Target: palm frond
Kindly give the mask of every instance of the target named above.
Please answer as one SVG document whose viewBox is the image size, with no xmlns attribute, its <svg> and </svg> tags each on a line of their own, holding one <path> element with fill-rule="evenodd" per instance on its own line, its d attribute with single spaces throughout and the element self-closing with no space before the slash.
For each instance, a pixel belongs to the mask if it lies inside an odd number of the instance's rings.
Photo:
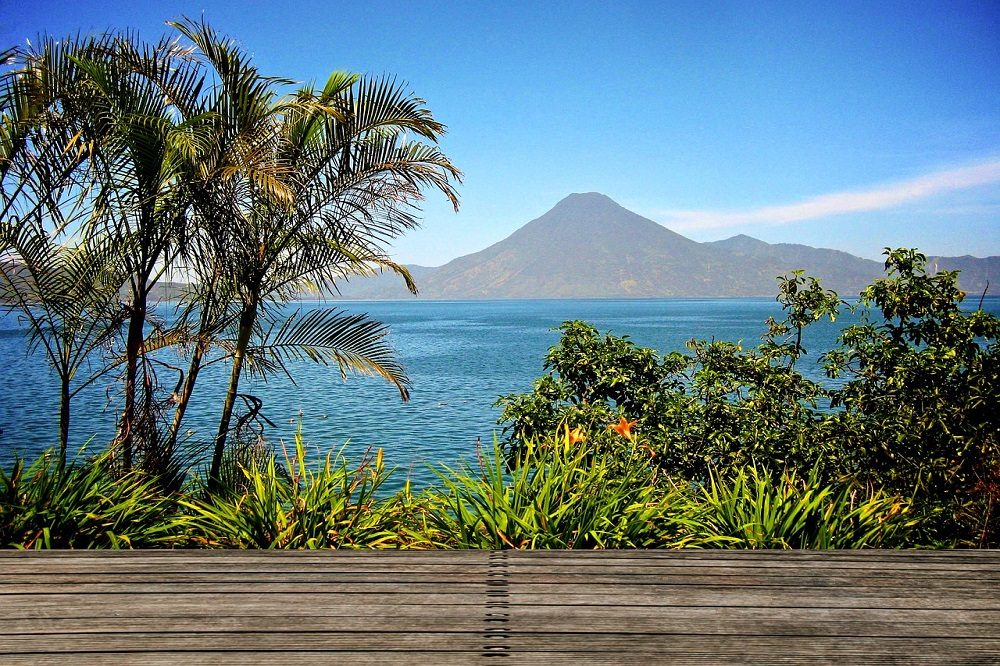
<svg viewBox="0 0 1000 666">
<path fill-rule="evenodd" d="M 261 373 L 281 369 L 294 381 L 287 364 L 291 361 L 308 360 L 325 365 L 336 364 L 343 380 L 349 372 L 364 375 L 381 377 L 396 386 L 403 401 L 409 398 L 408 379 L 392 348 L 386 340 L 388 329 L 381 323 L 359 314 L 351 315 L 337 309 L 315 309 L 303 315 L 298 311 L 289 316 L 280 324 L 265 331 L 261 340 L 247 349 L 248 366 Z"/>
<path fill-rule="evenodd" d="M 72 378 L 78 368 L 94 353 L 104 348 L 119 332 L 124 316 L 118 305 L 118 294 L 122 278 L 117 260 L 119 248 L 107 244 L 84 242 L 76 246 L 66 246 L 56 243 L 41 229 L 34 225 L 0 224 L 0 288 L 7 309 L 16 309 L 30 324 L 28 341 L 30 347 L 43 347 L 50 362 L 62 377 Z"/>
</svg>

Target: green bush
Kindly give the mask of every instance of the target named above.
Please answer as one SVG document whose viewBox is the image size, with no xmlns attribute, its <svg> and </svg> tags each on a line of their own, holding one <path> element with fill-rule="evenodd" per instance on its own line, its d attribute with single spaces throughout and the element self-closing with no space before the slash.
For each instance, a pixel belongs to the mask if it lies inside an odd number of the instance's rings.
<svg viewBox="0 0 1000 666">
<path fill-rule="evenodd" d="M 513 468 L 506 468 L 501 448 L 481 461 L 479 470 L 446 471 L 441 477 L 447 493 L 438 495 L 430 517 L 443 544 L 461 548 L 796 548 L 814 549 L 892 547 L 905 544 L 913 524 L 907 501 L 879 490 L 854 483 L 823 485 L 815 471 L 804 478 L 792 471 L 772 475 L 751 465 L 725 477 L 713 473 L 705 486 L 668 477 L 650 463 L 648 450 L 641 440 L 620 438 L 619 451 L 598 453 L 571 438 L 566 428 L 538 444 L 530 442 Z"/>
<path fill-rule="evenodd" d="M 852 482 L 910 498 L 912 514 L 919 520 L 912 537 L 922 544 L 996 546 L 1000 540 L 1000 418 L 1000 319 L 981 310 L 966 311 L 955 272 L 926 273 L 926 257 L 913 250 L 887 250 L 886 276 L 864 290 L 858 304 L 863 320 L 841 332 L 840 346 L 821 357 L 829 378 L 847 379 L 839 386 L 825 387 L 803 376 L 795 366 L 804 353 L 803 328 L 822 318 L 836 319 L 843 304 L 836 295 L 799 271 L 780 279 L 778 299 L 786 316 L 780 321 L 768 319 L 760 346 L 751 350 L 727 341 L 689 341 L 687 354 L 659 355 L 624 338 L 604 335 L 583 322 L 564 322 L 561 341 L 545 356 L 545 374 L 530 393 L 500 397 L 508 458 L 516 465 L 528 443 L 564 424 L 600 434 L 617 418 L 630 419 L 659 466 L 676 481 L 700 485 L 737 477 L 755 461 L 811 479 L 819 486 L 841 487 Z M 591 444 L 596 453 L 604 445 L 600 435 Z"/>
<path fill-rule="evenodd" d="M 497 404 L 503 408 L 499 422 L 506 424 L 508 454 L 515 459 L 526 441 L 565 423 L 596 431 L 621 416 L 637 421 L 637 430 L 655 451 L 660 466 L 672 475 L 697 482 L 706 482 L 712 470 L 734 472 L 755 459 L 767 459 L 779 466 L 825 470 L 831 478 L 836 476 L 836 464 L 844 454 L 831 439 L 831 430 L 816 405 L 829 394 L 794 368 L 803 353 L 802 329 L 821 317 L 835 318 L 841 303 L 835 294 L 822 289 L 817 281 L 797 273 L 782 279 L 778 299 L 787 315 L 783 321 L 768 320 L 763 342 L 756 350 L 745 350 L 739 345 L 724 341 L 689 341 L 689 354 L 673 353 L 661 357 L 653 350 L 638 347 L 628 339 L 601 334 L 591 326 L 579 321 L 563 323 L 560 343 L 549 350 L 545 360 L 546 375 L 536 382 L 531 394 L 514 394 L 501 397 Z"/>
<path fill-rule="evenodd" d="M 1000 545 L 1000 521 L 995 508 L 1000 498 L 1000 319 L 981 310 L 965 311 L 959 308 L 966 295 L 957 286 L 957 272 L 926 273 L 926 257 L 913 250 L 887 250 L 886 277 L 863 290 L 859 306 L 865 308 L 862 323 L 842 331 L 842 347 L 825 355 L 828 375 L 849 379 L 841 390 L 831 392 L 834 405 L 844 410 L 835 415 L 845 444 L 856 452 L 857 476 L 918 498 L 923 538 L 930 541 L 987 547 Z"/>
</svg>

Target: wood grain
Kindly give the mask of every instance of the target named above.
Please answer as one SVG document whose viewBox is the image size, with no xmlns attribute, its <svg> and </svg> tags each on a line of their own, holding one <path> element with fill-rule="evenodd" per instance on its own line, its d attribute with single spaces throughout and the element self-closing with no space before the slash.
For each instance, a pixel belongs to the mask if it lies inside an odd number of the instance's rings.
<svg viewBox="0 0 1000 666">
<path fill-rule="evenodd" d="M 150 551 L 107 553 L 61 551 L 33 553 L 0 551 L 0 664 L 23 664 L 323 662 L 384 663 L 714 663 L 1000 663 L 1000 551 L 692 551 L 372 552 Z"/>
</svg>

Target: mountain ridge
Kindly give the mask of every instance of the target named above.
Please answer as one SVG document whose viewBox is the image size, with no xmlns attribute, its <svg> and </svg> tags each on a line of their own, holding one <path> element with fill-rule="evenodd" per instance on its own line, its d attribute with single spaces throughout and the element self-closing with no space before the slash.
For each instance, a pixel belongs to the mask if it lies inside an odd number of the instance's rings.
<svg viewBox="0 0 1000 666">
<path fill-rule="evenodd" d="M 505 238 L 477 252 L 458 257 L 437 268 L 420 267 L 416 277 L 421 299 L 442 299 L 690 297 L 742 297 L 775 295 L 777 277 L 800 268 L 843 296 L 851 296 L 883 273 L 883 264 L 836 250 L 791 243 L 772 244 L 741 234 L 723 240 L 699 243 L 622 207 L 604 194 L 592 192 L 570 194 L 541 216 L 525 224 Z M 929 266 L 938 270 L 962 269 L 961 284 L 969 293 L 983 293 L 988 282 L 992 295 L 1000 281 L 1000 257 L 964 257 L 929 257 Z M 382 276 L 352 281 L 342 286 L 340 298 L 362 299 L 409 298 L 398 276 Z"/>
</svg>

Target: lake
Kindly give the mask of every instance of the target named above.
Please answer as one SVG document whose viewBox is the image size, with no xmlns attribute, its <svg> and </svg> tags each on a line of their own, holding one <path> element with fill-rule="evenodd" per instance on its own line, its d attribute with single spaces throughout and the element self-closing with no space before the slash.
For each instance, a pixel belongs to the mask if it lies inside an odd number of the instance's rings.
<svg viewBox="0 0 1000 666">
<path fill-rule="evenodd" d="M 409 476 L 417 487 L 434 480 L 428 463 L 454 463 L 474 456 L 477 439 L 489 447 L 498 431 L 495 401 L 501 394 L 529 391 L 534 380 L 541 375 L 543 354 L 559 339 L 553 329 L 565 320 L 580 319 L 594 324 L 600 331 L 630 336 L 636 343 L 663 351 L 682 350 L 690 338 L 742 341 L 746 347 L 756 347 L 768 316 L 781 317 L 780 306 L 772 299 L 758 299 L 552 300 L 484 301 L 392 301 L 344 302 L 332 304 L 354 314 L 364 312 L 390 326 L 392 342 L 411 379 L 411 401 L 402 403 L 395 388 L 379 379 L 350 376 L 342 382 L 337 369 L 305 363 L 294 366 L 295 384 L 283 375 L 274 375 L 266 385 L 243 378 L 240 389 L 264 400 L 263 414 L 275 424 L 265 430 L 272 443 L 290 443 L 300 422 L 309 449 L 319 454 L 346 446 L 349 456 L 356 459 L 369 447 L 384 447 L 387 464 L 396 466 L 395 486 Z M 27 358 L 24 334 L 13 314 L 0 318 L 0 355 L 6 380 L 0 383 L 0 463 L 8 465 L 15 453 L 29 458 L 55 443 L 58 410 L 56 378 L 40 357 Z M 116 384 L 106 383 L 89 387 L 74 402 L 70 450 L 93 438 L 99 447 L 113 435 L 119 401 Z M 216 428 L 229 369 L 218 364 L 202 373 L 184 424 L 193 441 L 209 442 Z M 824 376 L 816 365 L 819 355 L 834 346 L 839 330 L 856 319 L 845 314 L 835 324 L 825 321 L 808 328 L 804 345 L 809 351 L 799 369 L 817 380 Z M 1000 314 L 1000 298 L 990 298 L 983 307 Z M 300 303 L 293 306 L 307 309 L 331 304 Z M 176 379 L 164 373 L 160 380 L 170 386 Z"/>
</svg>

